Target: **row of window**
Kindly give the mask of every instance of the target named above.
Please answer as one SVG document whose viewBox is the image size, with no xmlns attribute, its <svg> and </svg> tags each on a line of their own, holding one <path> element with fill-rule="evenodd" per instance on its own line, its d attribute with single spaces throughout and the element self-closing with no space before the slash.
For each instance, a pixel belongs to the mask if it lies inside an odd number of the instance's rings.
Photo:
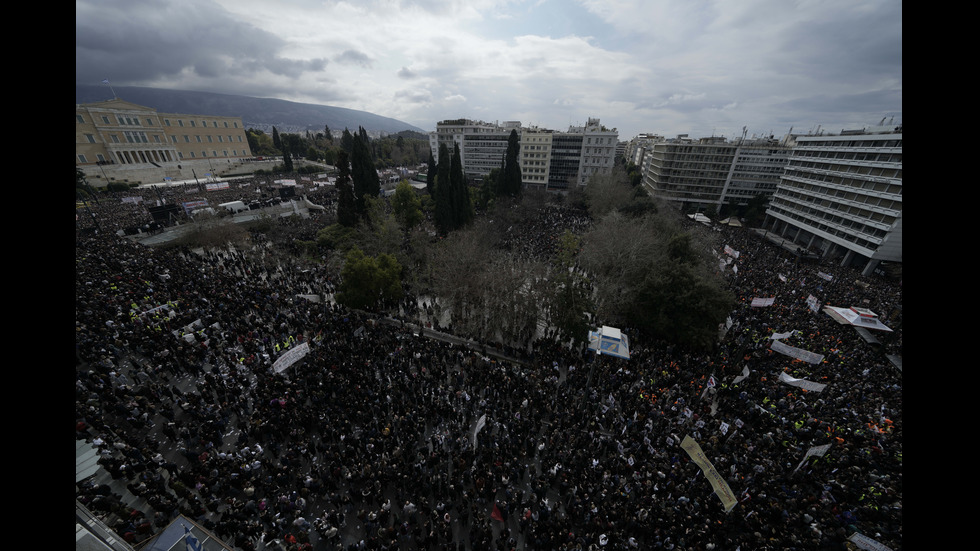
<svg viewBox="0 0 980 551">
<path fill-rule="evenodd" d="M 809 216 L 807 214 L 781 208 L 777 205 L 772 205 L 772 210 L 794 220 L 798 221 L 801 227 L 808 228 L 816 228 L 828 234 L 833 235 L 845 241 L 851 242 L 858 246 L 870 251 L 876 250 L 884 236 L 880 230 L 874 230 L 875 243 L 866 237 L 873 237 L 865 233 L 858 233 L 830 225 L 820 219 Z"/>
<path fill-rule="evenodd" d="M 150 139 L 145 132 L 133 131 L 123 131 L 123 137 L 126 143 L 150 143 Z M 123 142 L 118 134 L 108 134 L 111 143 L 118 144 Z M 86 141 L 91 144 L 98 143 L 94 134 L 85 134 Z M 153 135 L 152 138 L 153 143 L 163 143 L 159 135 Z M 178 143 L 178 136 L 172 134 L 170 137 L 172 143 Z M 207 143 L 214 143 L 215 136 L 207 135 Z M 183 138 L 185 143 L 191 143 L 190 136 L 184 134 Z M 224 136 L 217 135 L 217 143 L 224 143 Z M 197 143 L 203 143 L 202 135 L 195 136 Z M 231 143 L 235 141 L 235 137 L 228 135 L 228 142 Z M 237 136 L 239 144 L 243 141 L 242 136 Z"/>
<path fill-rule="evenodd" d="M 124 126 L 144 126 L 138 117 L 116 114 L 115 117 L 117 125 Z M 229 121 L 221 121 L 224 128 L 239 128 L 237 121 L 233 121 L 229 127 Z M 151 127 L 158 126 L 152 118 L 145 118 L 145 126 Z M 108 125 L 112 123 L 108 115 L 100 115 L 101 122 Z M 76 114 L 76 122 L 80 124 L 85 124 L 84 116 L 80 114 Z M 177 119 L 175 124 L 179 127 L 185 127 L 184 119 Z M 189 119 L 188 123 L 190 127 L 197 127 L 197 120 Z M 201 127 L 208 128 L 208 120 L 200 120 Z M 168 127 L 172 126 L 170 119 L 164 119 L 164 126 Z M 219 128 L 219 121 L 211 121 L 212 128 Z"/>
</svg>

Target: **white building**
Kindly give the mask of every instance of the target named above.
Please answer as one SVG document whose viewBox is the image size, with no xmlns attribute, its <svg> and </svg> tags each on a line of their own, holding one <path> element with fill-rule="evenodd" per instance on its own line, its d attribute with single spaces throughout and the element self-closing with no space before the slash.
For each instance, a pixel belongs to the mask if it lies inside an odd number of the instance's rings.
<svg viewBox="0 0 980 551">
<path fill-rule="evenodd" d="M 645 147 L 641 168 L 644 184 L 651 193 L 686 212 L 720 212 L 723 206 L 745 206 L 758 195 L 770 197 L 776 190 L 783 168 L 788 163 L 790 148 L 768 139 L 739 140 L 729 143 L 724 137 L 702 138 L 696 143 L 686 139 L 655 142 Z"/>
<path fill-rule="evenodd" d="M 517 121 L 509 121 L 501 124 L 465 119 L 447 120 L 437 123 L 437 130 L 430 133 L 430 147 L 434 160 L 439 163 L 439 146 L 444 143 L 451 154 L 454 150 L 454 146 L 459 145 L 464 176 L 472 183 L 480 182 L 492 169 L 501 167 L 506 154 L 509 136 L 515 130 L 521 135 L 521 123 Z"/>
<path fill-rule="evenodd" d="M 883 261 L 902 263 L 902 126 L 867 128 L 855 131 L 843 131 L 838 135 L 797 136 L 791 157 L 767 211 L 766 229 L 828 259 L 839 260 L 841 265 L 861 267 L 867 276 Z"/>
<path fill-rule="evenodd" d="M 613 167 L 618 143 L 618 130 L 605 128 L 598 119 L 590 118 L 585 126 L 571 126 L 566 133 L 534 127 L 522 128 L 520 121 L 510 121 L 499 124 L 465 119 L 447 120 L 437 123 L 437 130 L 430 133 L 430 147 L 437 164 L 439 147 L 444 143 L 451 152 L 455 145 L 459 145 L 464 174 L 471 183 L 478 183 L 495 168 L 502 168 L 511 131 L 517 131 L 520 141 L 519 163 L 522 170 L 522 179 L 525 186 L 550 190 L 566 190 L 575 185 L 585 185 L 593 174 L 610 173 Z"/>
</svg>

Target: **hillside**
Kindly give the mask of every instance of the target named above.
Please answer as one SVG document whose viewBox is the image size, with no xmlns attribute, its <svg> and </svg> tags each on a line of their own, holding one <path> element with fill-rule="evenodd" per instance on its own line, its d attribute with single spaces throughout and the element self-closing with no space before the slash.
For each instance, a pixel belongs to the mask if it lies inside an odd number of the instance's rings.
<svg viewBox="0 0 980 551">
<path fill-rule="evenodd" d="M 337 107 L 293 102 L 283 100 L 204 92 L 169 90 L 149 88 L 112 86 L 115 95 L 120 99 L 155 109 L 159 112 L 224 116 L 240 116 L 246 128 L 255 128 L 269 133 L 274 125 L 280 132 L 296 133 L 308 131 L 322 131 L 326 125 L 336 137 L 346 128 L 355 131 L 362 126 L 370 135 L 392 134 L 404 131 L 427 133 L 424 129 L 390 118 L 367 112 Z M 98 85 L 76 85 L 76 103 L 92 103 L 113 99 L 109 87 Z"/>
</svg>

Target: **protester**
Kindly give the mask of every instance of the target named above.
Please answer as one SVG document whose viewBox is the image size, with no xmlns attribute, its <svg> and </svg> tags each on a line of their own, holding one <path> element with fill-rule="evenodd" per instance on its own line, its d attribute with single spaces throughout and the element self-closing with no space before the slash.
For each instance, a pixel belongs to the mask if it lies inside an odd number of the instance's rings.
<svg viewBox="0 0 980 551">
<path fill-rule="evenodd" d="M 324 268 L 291 265 L 286 255 L 270 263 L 257 242 L 252 249 L 150 249 L 106 231 L 76 236 L 76 435 L 95 444 L 118 492 L 88 481 L 78 485 L 76 497 L 129 541 L 141 541 L 179 514 L 192 518 L 237 549 L 450 549 L 457 550 L 718 549 L 844 549 L 851 534 L 859 533 L 897 551 L 902 548 L 902 376 L 884 354 L 901 354 L 901 326 L 876 346 L 806 302 L 811 294 L 823 305 L 867 307 L 887 324 L 900 314 L 902 287 L 839 267 L 802 262 L 751 232 L 725 228 L 726 244 L 740 255 L 724 271 L 738 302 L 717 351 L 698 353 L 631 332 L 631 359 L 624 360 L 537 342 L 534 352 L 512 361 L 488 352 L 413 332 L 411 326 L 302 296 L 328 296 L 334 289 Z M 550 207 L 532 238 L 510 244 L 527 255 L 551 255 L 564 228 L 580 231 L 588 222 L 573 211 Z M 687 436 L 695 441 L 738 501 L 728 512 L 702 469 L 679 444 Z M 812 364 L 772 350 L 773 335 L 793 332 L 779 342 L 823 357 Z M 310 349 L 302 360 L 278 373 L 273 367 L 284 353 L 303 345 Z M 118 204 L 101 228 L 123 227 L 135 220 Z M 781 375 L 827 386 L 818 392 L 787 384 Z M 141 509 L 124 507 L 121 491 L 140 497 Z M 425 309 L 406 311 L 406 323 L 424 323 Z M 756 297 L 776 297 L 772 307 L 751 307 Z M 828 444 L 826 454 L 805 456 L 810 449 Z"/>
</svg>

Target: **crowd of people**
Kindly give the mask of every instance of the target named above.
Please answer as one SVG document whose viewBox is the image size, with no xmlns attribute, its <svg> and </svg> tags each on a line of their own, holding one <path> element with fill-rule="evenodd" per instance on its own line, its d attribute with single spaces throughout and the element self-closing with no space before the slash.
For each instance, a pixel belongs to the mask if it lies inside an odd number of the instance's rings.
<svg viewBox="0 0 980 551">
<path fill-rule="evenodd" d="M 77 485 L 75 497 L 131 543 L 145 540 L 180 514 L 193 519 L 236 549 L 314 550 L 355 549 L 537 550 L 658 549 L 679 550 L 846 549 L 855 533 L 896 551 L 902 548 L 902 374 L 886 357 L 901 354 L 901 286 L 838 266 L 805 263 L 748 230 L 725 228 L 724 240 L 738 258 L 717 250 L 737 303 L 716 351 L 695 352 L 631 333 L 632 354 L 628 361 L 539 341 L 532 355 L 507 360 L 486 346 L 464 346 L 425 330 L 425 309 L 403 309 L 391 317 L 350 310 L 327 299 L 335 283 L 322 268 L 292 265 L 287 257 L 268 258 L 266 247 L 193 251 L 183 247 L 148 248 L 107 231 L 76 235 L 76 437 L 99 447 L 101 465 L 146 507 L 127 507 L 118 492 L 86 480 Z M 866 307 L 897 328 L 874 343 L 807 303 L 811 295 L 824 305 Z M 697 442 L 738 503 L 727 508 L 704 471 L 680 444 L 687 437 Z M 774 334 L 781 343 L 821 356 L 815 364 L 773 350 Z M 276 361 L 301 346 L 308 350 L 299 362 L 277 372 Z M 788 384 L 782 375 L 827 386 L 820 390 Z M 769 307 L 751 305 L 758 297 L 776 297 Z M 823 455 L 806 452 L 830 444 Z"/>
</svg>

